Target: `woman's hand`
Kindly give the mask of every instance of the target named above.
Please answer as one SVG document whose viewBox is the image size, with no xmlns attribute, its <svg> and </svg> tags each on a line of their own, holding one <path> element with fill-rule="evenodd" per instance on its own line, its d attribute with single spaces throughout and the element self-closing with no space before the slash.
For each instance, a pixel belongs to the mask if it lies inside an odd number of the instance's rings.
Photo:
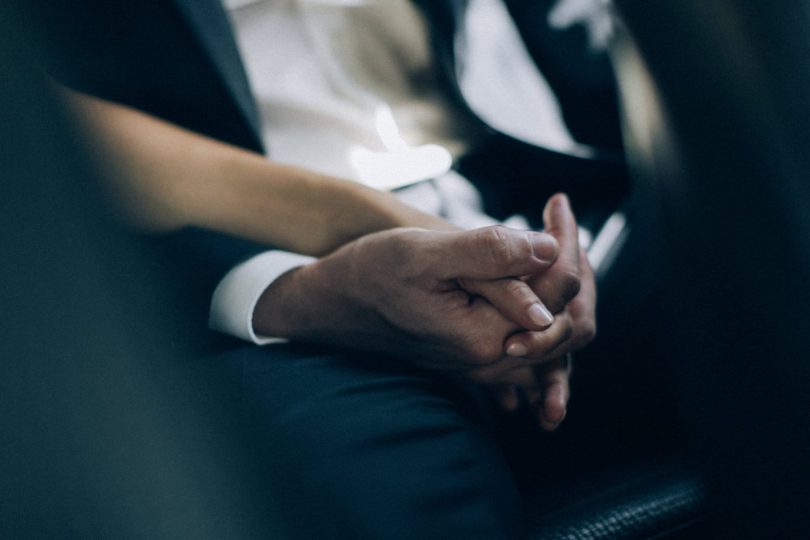
<svg viewBox="0 0 810 540">
<path fill-rule="evenodd" d="M 595 279 L 584 251 L 579 247 L 576 221 L 565 196 L 557 195 L 548 200 L 544 213 L 545 230 L 558 241 L 558 255 L 553 265 L 546 270 L 527 277 L 526 284 L 555 314 L 554 323 L 545 331 L 537 331 L 525 326 L 525 331 L 514 332 L 506 341 L 505 350 L 517 358 L 504 360 L 479 370 L 474 374 L 477 380 L 495 385 L 496 396 L 507 411 L 516 408 L 519 402 L 517 392 L 523 393 L 527 403 L 537 411 L 539 424 L 545 429 L 555 429 L 565 416 L 569 392 L 570 365 L 567 354 L 585 346 L 595 337 L 596 329 L 595 309 L 596 305 Z M 487 282 L 474 284 L 476 290 L 482 292 L 489 298 L 503 297 L 502 283 Z M 533 367 L 525 363 L 542 365 Z"/>
</svg>

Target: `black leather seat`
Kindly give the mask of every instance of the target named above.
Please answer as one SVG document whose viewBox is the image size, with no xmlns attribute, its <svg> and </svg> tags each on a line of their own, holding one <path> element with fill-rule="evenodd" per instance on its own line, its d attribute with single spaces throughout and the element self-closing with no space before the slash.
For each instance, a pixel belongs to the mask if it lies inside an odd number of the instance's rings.
<svg viewBox="0 0 810 540">
<path fill-rule="evenodd" d="M 591 540 L 637 538 L 694 538 L 704 525 L 706 518 L 704 485 L 696 472 L 670 462 L 628 466 L 607 470 L 582 477 L 571 477 L 530 494 L 528 504 L 536 511 L 531 514 L 530 539 L 564 540 L 585 539 Z"/>
<path fill-rule="evenodd" d="M 626 147 L 640 207 L 634 227 L 655 227 L 663 249 L 659 250 L 665 294 L 654 314 L 668 328 L 667 361 L 652 354 L 675 377 L 683 440 L 698 471 L 645 476 L 639 467 L 615 473 L 624 479 L 601 486 L 592 474 L 586 481 L 588 494 L 562 501 L 539 494 L 533 503 L 538 507 L 535 538 L 635 538 L 639 537 L 794 538 L 807 537 L 810 501 L 810 401 L 808 364 L 810 311 L 807 258 L 810 253 L 810 68 L 810 39 L 806 30 L 806 6 L 753 0 L 691 1 L 652 3 L 639 0 L 615 0 L 620 21 L 612 51 L 622 96 Z"/>
<path fill-rule="evenodd" d="M 661 2 L 615 0 L 627 28 L 615 53 L 626 119 L 626 143 L 640 188 L 648 192 L 648 211 L 658 216 L 663 233 L 668 296 L 660 312 L 670 329 L 674 371 L 678 374 L 680 407 L 684 419 L 684 437 L 707 482 L 713 536 L 742 538 L 807 538 L 810 502 L 810 372 L 808 368 L 810 305 L 810 180 L 810 45 L 806 3 L 735 0 Z"/>
</svg>

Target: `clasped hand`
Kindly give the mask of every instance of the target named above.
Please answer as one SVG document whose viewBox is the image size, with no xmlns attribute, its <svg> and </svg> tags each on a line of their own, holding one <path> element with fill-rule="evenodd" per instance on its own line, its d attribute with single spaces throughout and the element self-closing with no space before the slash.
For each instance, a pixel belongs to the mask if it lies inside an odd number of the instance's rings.
<svg viewBox="0 0 810 540">
<path fill-rule="evenodd" d="M 394 355 L 426 368 L 453 372 L 494 388 L 505 408 L 517 408 L 519 390 L 536 410 L 541 427 L 553 430 L 564 418 L 568 397 L 568 367 L 565 354 L 589 343 L 595 332 L 595 290 L 593 276 L 577 239 L 577 226 L 565 195 L 552 196 L 544 210 L 545 233 L 493 227 L 461 232 L 447 232 L 418 229 L 394 229 L 365 236 L 313 263 L 286 274 L 269 288 L 258 305 L 254 325 L 259 332 L 306 341 L 324 342 Z M 275 309 L 261 310 L 265 303 Z"/>
</svg>

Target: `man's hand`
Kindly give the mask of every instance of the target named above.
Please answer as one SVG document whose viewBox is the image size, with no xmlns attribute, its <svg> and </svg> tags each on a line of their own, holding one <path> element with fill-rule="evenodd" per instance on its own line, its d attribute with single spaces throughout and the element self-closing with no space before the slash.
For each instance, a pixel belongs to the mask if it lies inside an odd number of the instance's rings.
<svg viewBox="0 0 810 540">
<path fill-rule="evenodd" d="M 593 335 L 595 296 L 592 273 L 578 247 L 576 223 L 564 196 L 551 198 L 544 214 L 547 228 L 553 235 L 493 227 L 466 232 L 445 232 L 410 229 L 397 229 L 369 235 L 347 245 L 326 258 L 282 276 L 263 295 L 254 313 L 254 327 L 260 333 L 396 355 L 428 368 L 454 372 L 476 381 L 509 390 L 502 394 L 504 406 L 510 407 L 515 386 L 520 388 L 538 413 L 541 426 L 553 430 L 563 419 L 568 398 L 568 368 L 565 359 L 547 363 L 588 342 Z M 550 325 L 546 314 L 538 317 L 541 296 L 557 312 Z"/>
<path fill-rule="evenodd" d="M 557 242 L 548 234 L 489 227 L 467 232 L 445 232 L 410 229 L 396 229 L 366 236 L 311 264 L 289 272 L 266 290 L 254 312 L 254 326 L 258 332 L 312 342 L 323 342 L 396 355 L 429 368 L 441 369 L 475 377 L 477 371 L 498 363 L 504 359 L 504 344 L 509 336 L 521 330 L 488 302 L 467 292 L 460 284 L 469 281 L 491 281 L 541 273 L 550 268 L 557 255 Z M 555 350 L 571 334 L 569 316 L 557 318 L 532 344 L 532 362 L 543 357 L 544 352 Z M 531 289 L 517 287 L 519 294 Z M 529 359 L 511 359 L 526 364 Z"/>
</svg>

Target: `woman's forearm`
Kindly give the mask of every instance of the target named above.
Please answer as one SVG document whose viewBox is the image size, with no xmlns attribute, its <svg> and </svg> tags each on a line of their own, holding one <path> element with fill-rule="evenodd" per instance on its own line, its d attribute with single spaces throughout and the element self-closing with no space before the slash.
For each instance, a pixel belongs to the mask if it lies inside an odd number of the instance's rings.
<svg viewBox="0 0 810 540">
<path fill-rule="evenodd" d="M 112 182 L 113 195 L 130 221 L 147 230 L 166 231 L 188 226 L 200 226 L 306 254 L 321 255 L 365 234 L 399 226 L 451 229 L 451 225 L 439 218 L 422 213 L 402 203 L 389 193 L 376 191 L 356 183 L 269 161 L 263 156 L 195 133 L 127 107 L 68 91 L 68 99 L 88 129 L 91 141 Z"/>
</svg>

